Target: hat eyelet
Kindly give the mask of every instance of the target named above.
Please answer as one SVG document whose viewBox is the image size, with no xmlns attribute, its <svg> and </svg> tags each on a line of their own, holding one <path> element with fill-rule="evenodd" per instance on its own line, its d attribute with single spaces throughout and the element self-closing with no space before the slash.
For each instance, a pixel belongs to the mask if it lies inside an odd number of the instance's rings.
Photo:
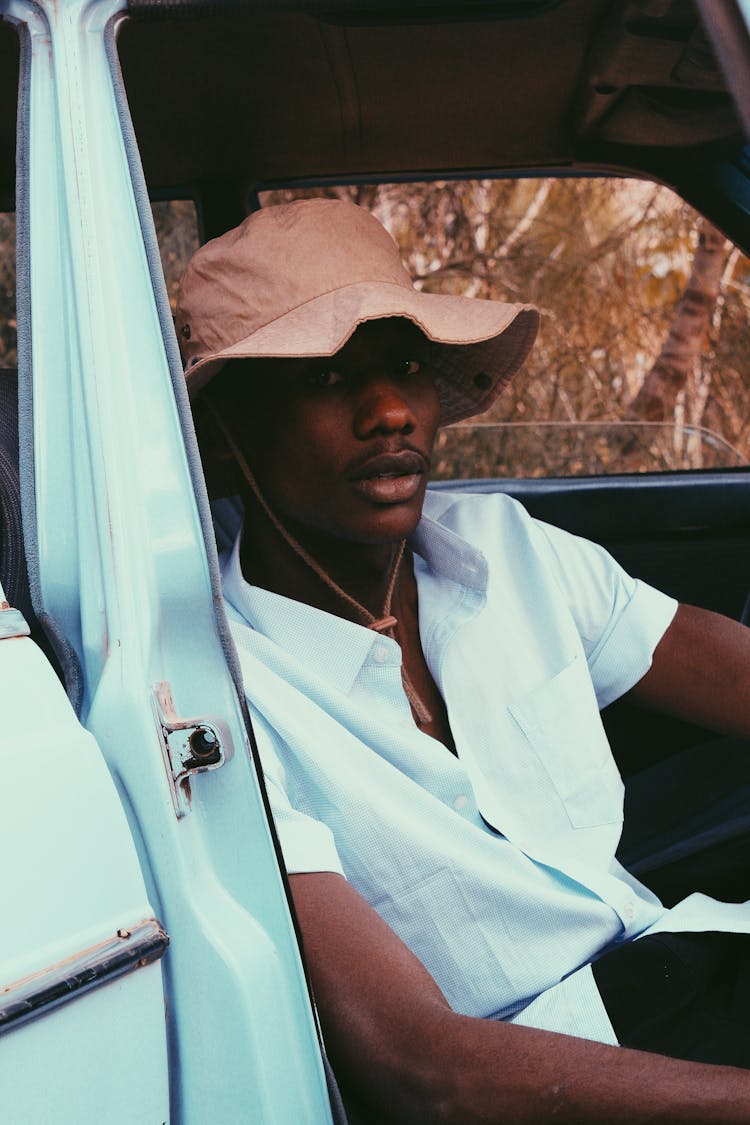
<svg viewBox="0 0 750 1125">
<path fill-rule="evenodd" d="M 492 385 L 492 380 L 490 375 L 485 372 L 478 372 L 474 377 L 473 381 L 477 389 L 484 391 L 489 390 Z"/>
</svg>

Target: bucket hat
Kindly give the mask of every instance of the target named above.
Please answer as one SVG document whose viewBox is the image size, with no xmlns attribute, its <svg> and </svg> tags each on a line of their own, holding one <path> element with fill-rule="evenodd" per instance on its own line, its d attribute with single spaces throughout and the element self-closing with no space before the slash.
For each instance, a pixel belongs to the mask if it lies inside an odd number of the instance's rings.
<svg viewBox="0 0 750 1125">
<path fill-rule="evenodd" d="M 331 356 L 340 350 L 361 323 L 381 318 L 400 317 L 414 322 L 432 343 L 431 364 L 441 404 L 441 424 L 451 423 L 485 411 L 517 372 L 532 347 L 540 317 L 534 306 L 420 292 L 404 267 L 395 241 L 375 217 L 359 206 L 341 200 L 311 199 L 258 210 L 234 229 L 205 244 L 195 254 L 183 275 L 175 319 L 191 399 L 230 361 L 242 358 L 301 358 Z"/>
</svg>

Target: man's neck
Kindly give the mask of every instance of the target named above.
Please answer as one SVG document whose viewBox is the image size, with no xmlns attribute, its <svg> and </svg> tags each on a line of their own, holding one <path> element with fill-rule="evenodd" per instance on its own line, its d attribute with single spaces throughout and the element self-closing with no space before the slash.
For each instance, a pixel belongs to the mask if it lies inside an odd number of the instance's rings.
<svg viewBox="0 0 750 1125">
<path fill-rule="evenodd" d="M 246 502 L 246 517 L 240 553 L 243 576 L 252 584 L 362 624 L 362 615 L 325 580 L 284 538 L 280 532 L 254 504 Z M 376 618 L 382 616 L 390 578 L 399 543 L 364 544 L 339 539 L 320 533 L 289 527 L 289 531 L 325 575 Z"/>
<path fill-rule="evenodd" d="M 455 747 L 445 705 L 424 658 L 419 632 L 418 591 L 410 552 L 402 559 L 392 591 L 392 601 L 387 608 L 388 592 L 399 555 L 399 544 L 361 544 L 302 532 L 297 528 L 287 528 L 316 563 L 317 569 L 304 560 L 251 497 L 246 510 L 245 528 L 241 545 L 241 566 L 246 581 L 359 624 L 368 624 L 365 614 L 333 588 L 317 570 L 321 570 L 375 619 L 396 618 L 390 633 L 401 647 L 409 699 L 418 727 L 455 753 Z"/>
</svg>

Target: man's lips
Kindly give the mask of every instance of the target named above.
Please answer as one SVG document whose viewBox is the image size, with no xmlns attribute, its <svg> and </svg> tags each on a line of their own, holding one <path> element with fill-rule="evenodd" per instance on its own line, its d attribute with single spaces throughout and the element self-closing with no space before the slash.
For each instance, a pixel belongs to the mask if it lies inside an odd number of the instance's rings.
<svg viewBox="0 0 750 1125">
<path fill-rule="evenodd" d="M 402 450 L 373 455 L 358 465 L 351 474 L 350 479 L 357 481 L 385 477 L 395 477 L 426 473 L 428 468 L 427 458 L 415 450 Z"/>
<path fill-rule="evenodd" d="M 381 504 L 390 504 L 406 502 L 414 497 L 419 491 L 422 485 L 422 480 L 429 468 L 429 461 L 424 455 L 415 450 L 401 450 L 394 452 L 387 452 L 373 455 L 362 462 L 351 472 L 350 478 L 356 489 L 370 501 Z"/>
</svg>

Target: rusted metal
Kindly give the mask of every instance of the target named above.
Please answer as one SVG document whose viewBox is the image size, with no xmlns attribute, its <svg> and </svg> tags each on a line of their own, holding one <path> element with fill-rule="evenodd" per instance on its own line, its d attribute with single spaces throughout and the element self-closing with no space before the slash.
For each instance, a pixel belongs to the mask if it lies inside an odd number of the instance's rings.
<svg viewBox="0 0 750 1125">
<path fill-rule="evenodd" d="M 195 774 L 218 768 L 233 755 L 233 745 L 230 732 L 224 721 L 213 716 L 204 716 L 180 718 L 175 709 L 170 682 L 162 681 L 154 685 L 152 698 L 155 715 L 160 729 L 163 756 L 176 816 L 181 818 L 191 811 L 191 777 Z"/>
</svg>

